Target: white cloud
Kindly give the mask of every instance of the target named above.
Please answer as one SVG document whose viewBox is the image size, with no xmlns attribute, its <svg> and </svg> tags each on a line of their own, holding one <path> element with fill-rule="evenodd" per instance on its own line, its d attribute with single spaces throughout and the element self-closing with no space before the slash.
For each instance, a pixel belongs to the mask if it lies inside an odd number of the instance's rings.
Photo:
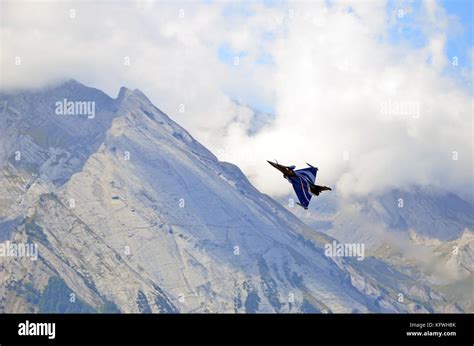
<svg viewBox="0 0 474 346">
<path fill-rule="evenodd" d="M 143 90 L 155 104 L 187 129 L 221 158 L 237 163 L 263 192 L 278 195 L 289 193 L 289 187 L 264 160 L 276 158 L 282 163 L 302 165 L 307 161 L 320 167 L 320 184 L 336 186 L 343 195 L 361 194 L 414 184 L 437 184 L 459 192 L 472 185 L 472 96 L 443 71 L 449 62 L 444 55 L 448 19 L 436 2 L 426 2 L 423 17 L 416 20 L 429 43 L 423 48 L 415 49 L 402 42 L 395 46 L 383 39 L 389 25 L 396 23 L 396 13 L 387 14 L 385 4 L 378 1 L 350 1 L 327 6 L 323 0 L 268 7 L 257 3 L 245 3 L 248 13 L 244 16 L 228 10 L 226 2 L 213 4 L 153 2 L 123 3 L 2 3 L 1 48 L 2 87 L 34 87 L 70 77 L 102 89 L 114 97 L 122 85 Z M 231 102 L 228 92 L 234 97 L 259 100 L 276 108 L 275 120 L 256 135 L 247 135 L 251 123 L 249 109 Z M 216 52 L 222 43 L 228 43 L 234 52 L 245 52 L 238 66 L 220 62 Z M 263 53 L 271 55 L 274 65 L 254 64 Z M 124 57 L 129 57 L 132 65 L 124 66 Z M 21 57 L 21 66 L 14 65 L 16 56 Z M 185 104 L 185 113 L 179 113 L 179 104 Z M 457 161 L 452 159 L 454 150 L 460 154 Z M 407 8 L 405 14 L 414 16 L 412 9 Z M 75 18 L 70 17 L 72 7 L 75 11 Z M 349 161 L 343 160 L 345 151 Z M 264 38 L 269 31 L 273 36 Z"/>
</svg>

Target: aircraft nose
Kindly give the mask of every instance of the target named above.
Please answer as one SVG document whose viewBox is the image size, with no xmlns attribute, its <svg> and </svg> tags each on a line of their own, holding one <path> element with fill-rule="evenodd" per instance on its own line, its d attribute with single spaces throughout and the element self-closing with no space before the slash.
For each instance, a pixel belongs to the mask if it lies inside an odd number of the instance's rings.
<svg viewBox="0 0 474 346">
<path fill-rule="evenodd" d="M 267 160 L 268 163 L 273 167 L 278 168 L 278 165 L 275 163 Z"/>
</svg>

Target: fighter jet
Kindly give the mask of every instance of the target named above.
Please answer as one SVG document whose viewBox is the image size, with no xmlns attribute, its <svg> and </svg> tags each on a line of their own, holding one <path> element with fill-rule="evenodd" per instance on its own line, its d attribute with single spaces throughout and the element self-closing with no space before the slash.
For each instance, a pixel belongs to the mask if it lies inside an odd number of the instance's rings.
<svg viewBox="0 0 474 346">
<path fill-rule="evenodd" d="M 307 163 L 309 167 L 301 169 L 295 170 L 296 166 L 287 166 L 281 165 L 276 162 L 266 161 L 271 165 L 283 173 L 283 177 L 291 183 L 300 203 L 296 203 L 305 209 L 309 209 L 308 208 L 312 195 L 318 196 L 322 191 L 333 190 L 329 187 L 325 186 L 315 185 L 316 176 L 319 169 Z"/>
</svg>

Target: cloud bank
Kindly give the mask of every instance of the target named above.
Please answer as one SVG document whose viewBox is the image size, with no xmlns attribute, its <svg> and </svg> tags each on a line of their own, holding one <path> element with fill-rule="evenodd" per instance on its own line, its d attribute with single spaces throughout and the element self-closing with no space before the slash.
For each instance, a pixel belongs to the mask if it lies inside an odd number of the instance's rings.
<svg viewBox="0 0 474 346">
<path fill-rule="evenodd" d="M 290 193 L 290 188 L 264 160 L 277 158 L 280 163 L 302 165 L 308 162 L 320 167 L 319 180 L 321 184 L 333 186 L 344 196 L 357 196 L 416 185 L 435 185 L 457 192 L 472 200 L 473 155 L 472 144 L 472 91 L 455 76 L 463 76 L 472 84 L 472 62 L 460 64 L 445 54 L 446 40 L 452 29 L 461 26 L 434 1 L 422 2 L 417 9 L 412 2 L 352 1 L 279 3 L 273 6 L 258 2 L 244 3 L 151 2 L 143 1 L 130 3 L 25 3 L 1 2 L 1 89 L 39 87 L 71 77 L 115 96 L 122 85 L 142 90 L 160 108 L 188 130 L 221 159 L 237 164 L 261 191 L 278 197 Z M 253 131 L 255 112 L 253 108 L 271 109 L 275 112 L 257 132 Z M 410 36 L 422 37 L 421 43 L 406 39 L 394 40 L 393 36 L 408 31 Z"/>
</svg>

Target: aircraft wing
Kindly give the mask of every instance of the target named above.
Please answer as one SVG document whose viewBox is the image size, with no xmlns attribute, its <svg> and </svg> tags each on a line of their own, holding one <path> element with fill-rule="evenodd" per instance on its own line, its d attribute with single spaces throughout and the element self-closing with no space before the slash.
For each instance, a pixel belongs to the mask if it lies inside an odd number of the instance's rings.
<svg viewBox="0 0 474 346">
<path fill-rule="evenodd" d="M 308 190 L 308 183 L 303 179 L 299 177 L 297 177 L 291 180 L 292 184 L 299 201 L 299 204 L 306 209 L 307 209 L 308 206 L 310 202 L 312 196 L 310 192 Z"/>
<path fill-rule="evenodd" d="M 313 167 L 312 166 L 307 168 L 297 170 L 294 172 L 305 175 L 310 181 L 314 184 L 316 180 L 316 176 L 319 168 Z"/>
</svg>

